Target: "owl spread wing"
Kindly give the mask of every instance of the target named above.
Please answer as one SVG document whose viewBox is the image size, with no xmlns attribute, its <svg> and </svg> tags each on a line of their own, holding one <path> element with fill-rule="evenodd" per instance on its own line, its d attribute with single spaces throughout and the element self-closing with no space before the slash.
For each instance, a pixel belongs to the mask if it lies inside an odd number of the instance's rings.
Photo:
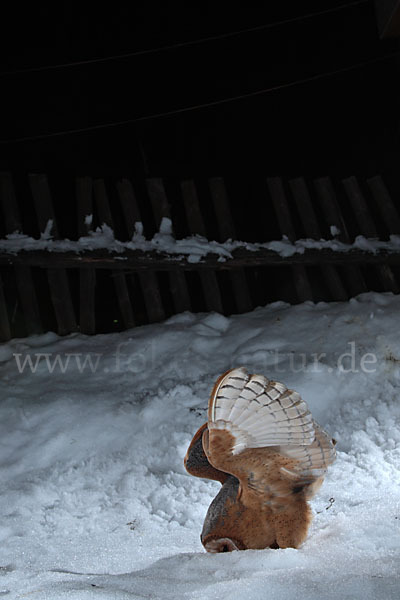
<svg viewBox="0 0 400 600">
<path fill-rule="evenodd" d="M 208 420 L 208 430 L 202 442 L 210 463 L 216 468 L 234 475 L 243 483 L 249 483 L 249 472 L 253 480 L 253 485 L 263 490 L 270 489 L 273 480 L 282 491 L 282 482 L 288 482 L 289 486 L 307 485 L 311 487 L 314 482 L 323 478 L 327 468 L 335 459 L 334 444 L 328 435 L 313 419 L 307 405 L 296 391 L 288 389 L 281 383 L 269 380 L 261 375 L 249 375 L 244 368 L 235 368 L 221 376 L 215 385 L 209 401 Z"/>
</svg>

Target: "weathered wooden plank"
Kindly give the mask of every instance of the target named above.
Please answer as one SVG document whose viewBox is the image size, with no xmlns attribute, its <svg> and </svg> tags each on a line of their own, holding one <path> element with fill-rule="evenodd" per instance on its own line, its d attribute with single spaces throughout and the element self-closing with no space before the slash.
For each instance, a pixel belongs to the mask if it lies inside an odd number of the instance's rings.
<svg viewBox="0 0 400 600">
<path fill-rule="evenodd" d="M 164 309 L 159 285 L 155 271 L 147 270 L 149 271 L 139 271 L 138 275 L 140 285 L 143 295 L 148 319 L 150 323 L 164 320 L 166 316 Z M 131 183 L 128 179 L 124 179 L 117 182 L 117 189 L 123 212 L 129 237 L 132 238 L 135 232 L 136 224 L 142 222 L 142 219 L 138 203 Z"/>
<path fill-rule="evenodd" d="M 201 213 L 196 188 L 193 180 L 186 180 L 181 182 L 182 197 L 190 234 L 197 234 L 207 238 L 207 234 L 202 214 Z M 207 309 L 209 311 L 214 311 L 223 314 L 223 305 L 220 290 L 218 284 L 216 273 L 212 271 L 200 271 L 200 278 Z"/>
<path fill-rule="evenodd" d="M 321 269 L 323 278 L 330 293 L 333 299 L 339 301 L 343 301 L 348 300 L 349 296 L 343 284 L 340 276 L 337 269 L 334 265 L 326 265 Z"/>
<path fill-rule="evenodd" d="M 350 238 L 347 229 L 345 221 L 342 215 L 335 191 L 330 178 L 328 177 L 322 177 L 314 180 L 314 184 L 317 194 L 326 222 L 329 227 L 334 226 L 340 231 L 334 238 L 345 243 L 350 243 Z"/>
<path fill-rule="evenodd" d="M 214 177 L 209 180 L 210 191 L 216 216 L 219 234 L 221 243 L 234 236 L 235 227 L 231 212 L 228 198 L 224 181 L 222 177 Z"/>
<path fill-rule="evenodd" d="M 57 268 L 51 267 L 47 273 L 51 298 L 57 320 L 58 334 L 63 335 L 77 330 L 77 327 L 67 273 L 64 268 Z M 45 231 L 49 221 L 52 221 L 51 233 L 56 238 L 60 237 L 54 210 L 49 186 L 47 176 L 43 174 L 30 174 L 29 179 L 30 187 L 34 201 L 39 228 L 41 232 Z"/>
<path fill-rule="evenodd" d="M 379 211 L 386 226 L 390 234 L 400 234 L 400 218 L 397 210 L 387 189 L 385 184 L 380 176 L 377 176 L 367 179 L 367 182 Z"/>
<path fill-rule="evenodd" d="M 181 181 L 181 189 L 183 202 L 188 226 L 189 232 L 192 234 L 197 234 L 207 238 L 207 233 L 202 213 L 201 212 L 196 187 L 194 181 L 190 179 Z"/>
<path fill-rule="evenodd" d="M 93 181 L 93 189 L 96 205 L 98 218 L 101 225 L 105 224 L 114 230 L 114 224 L 107 193 L 104 181 L 103 179 L 97 179 Z"/>
<path fill-rule="evenodd" d="M 350 177 L 342 181 L 347 195 L 353 208 L 361 234 L 369 238 L 377 238 L 378 234 L 374 223 L 361 189 L 355 177 Z M 383 286 L 386 291 L 391 291 L 397 294 L 400 290 L 392 269 L 387 265 L 382 265 L 378 267 L 378 272 Z"/>
<path fill-rule="evenodd" d="M 125 273 L 115 270 L 112 273 L 120 310 L 125 328 L 131 328 L 135 326 L 135 321 L 131 302 L 127 285 Z"/>
<path fill-rule="evenodd" d="M 217 278 L 215 271 L 206 270 L 208 271 L 200 271 L 199 274 L 202 287 L 206 304 L 207 311 L 211 311 L 216 312 L 223 314 L 224 312 L 222 300 Z"/>
<path fill-rule="evenodd" d="M 0 341 L 3 342 L 8 341 L 11 337 L 11 330 L 8 315 L 7 307 L 4 293 L 3 284 L 1 276 L 0 277 Z"/>
<path fill-rule="evenodd" d="M 311 286 L 308 274 L 306 268 L 301 264 L 296 264 L 291 267 L 292 275 L 294 284 L 298 298 L 299 302 L 304 302 L 308 300 L 313 300 L 313 295 Z"/>
<path fill-rule="evenodd" d="M 394 273 L 390 266 L 386 265 L 381 265 L 378 269 L 380 273 L 381 278 L 384 287 L 386 291 L 391 291 L 396 294 L 400 292 L 400 288 Z"/>
<path fill-rule="evenodd" d="M 400 37 L 400 0 L 375 0 L 375 11 L 379 34 L 382 39 Z"/>
<path fill-rule="evenodd" d="M 49 268 L 47 274 L 51 293 L 51 297 L 56 317 L 58 328 L 58 333 L 62 336 L 77 330 L 76 322 L 70 290 L 67 274 L 64 268 Z"/>
<path fill-rule="evenodd" d="M 49 186 L 47 176 L 44 174 L 29 174 L 29 181 L 34 203 L 40 232 L 44 232 L 46 229 L 50 220 L 52 221 L 51 233 L 56 240 L 60 238 L 56 220 Z"/>
<path fill-rule="evenodd" d="M 11 173 L 7 172 L 0 172 L 0 192 L 5 222 L 5 229 L 8 234 L 18 231 L 22 231 L 21 221 L 18 208 L 14 185 Z"/>
<path fill-rule="evenodd" d="M 36 334 L 43 331 L 35 289 L 32 274 L 30 267 L 22 265 L 15 265 L 15 274 L 20 303 L 21 303 L 27 334 Z M 1 195 L 3 208 L 5 216 L 6 233 L 10 234 L 16 231 L 22 231 L 22 226 L 13 183 L 11 174 L 3 173 L 1 179 Z"/>
<path fill-rule="evenodd" d="M 172 223 L 172 217 L 169 203 L 167 198 L 163 181 L 161 178 L 148 178 L 146 181 L 146 187 L 151 204 L 157 230 L 159 230 L 161 223 L 163 217 L 169 218 Z"/>
<path fill-rule="evenodd" d="M 300 217 L 307 237 L 310 237 L 317 240 L 321 239 L 322 235 L 306 184 L 304 178 L 297 178 L 289 181 L 289 185 L 297 206 Z M 348 299 L 348 295 L 343 285 L 336 268 L 332 265 L 325 265 L 321 272 L 322 277 L 328 289 L 334 300 L 343 301 Z"/>
<path fill-rule="evenodd" d="M 142 221 L 140 212 L 135 194 L 131 182 L 127 179 L 119 180 L 116 185 L 125 221 L 129 236 L 131 239 L 135 231 L 135 224 Z"/>
<path fill-rule="evenodd" d="M 277 177 L 267 178 L 267 184 L 278 221 L 279 227 L 282 235 L 286 236 L 292 243 L 296 241 L 297 238 L 290 211 L 288 202 L 286 196 L 281 178 Z"/>
<path fill-rule="evenodd" d="M 92 216 L 93 219 L 93 182 L 91 177 L 85 176 L 76 178 L 76 188 L 78 231 L 78 237 L 86 236 L 92 228 L 90 224 L 86 223 L 86 218 Z"/>
<path fill-rule="evenodd" d="M 163 218 L 165 217 L 170 219 L 172 224 L 172 217 L 170 208 L 163 182 L 161 178 L 148 178 L 146 181 L 147 192 L 151 202 L 154 217 L 157 229 L 159 229 Z M 191 310 L 191 305 L 189 293 L 184 273 L 177 268 L 169 273 L 170 284 L 170 288 L 176 312 L 183 312 L 187 310 Z"/>
<path fill-rule="evenodd" d="M 289 207 L 281 179 L 277 177 L 267 179 L 267 183 L 268 187 L 280 228 L 281 234 L 286 236 L 293 243 L 296 239 L 296 235 L 290 212 Z M 301 265 L 292 266 L 292 275 L 297 295 L 300 302 L 313 299 L 311 285 L 305 267 Z"/>
<path fill-rule="evenodd" d="M 156 274 L 153 270 L 148 270 L 144 271 L 139 271 L 138 275 L 145 303 L 149 323 L 163 321 L 166 317 L 164 309 L 159 285 Z"/>
<path fill-rule="evenodd" d="M 118 302 L 123 322 L 126 328 L 132 328 L 135 324 L 134 315 L 125 274 L 117 270 L 113 270 L 112 274 Z M 99 221 L 114 230 L 114 224 L 107 193 L 103 179 L 98 179 L 93 182 L 93 189 Z"/>
<path fill-rule="evenodd" d="M 289 180 L 289 186 L 297 207 L 298 211 L 306 236 L 316 240 L 318 240 L 322 238 L 321 232 L 314 209 L 312 204 L 310 195 L 304 178 L 300 177 Z"/>
<path fill-rule="evenodd" d="M 253 307 L 248 287 L 247 279 L 245 273 L 242 268 L 237 270 L 232 271 L 230 275 L 234 297 L 237 308 L 240 313 L 249 312 Z"/>
<path fill-rule="evenodd" d="M 41 333 L 43 329 L 36 292 L 31 268 L 27 265 L 22 264 L 18 265 L 15 265 L 15 270 L 16 280 L 19 298 L 21 305 L 27 332 L 29 334 L 36 334 Z"/>
<path fill-rule="evenodd" d="M 173 299 L 176 312 L 179 313 L 184 312 L 191 309 L 190 297 L 189 294 L 185 275 L 184 270 L 176 269 L 169 273 L 170 281 L 170 288 Z"/>
<path fill-rule="evenodd" d="M 145 302 L 146 312 L 150 323 L 157 322 L 164 320 L 166 316 L 163 305 L 159 284 L 157 280 L 157 276 L 155 272 L 151 270 L 138 272 L 139 281 Z"/>
<path fill-rule="evenodd" d="M 329 177 L 324 177 L 313 181 L 317 194 L 327 225 L 330 227 L 334 226 L 340 232 L 334 237 L 340 241 L 346 243 L 350 243 L 350 237 L 348 233 L 345 221 L 342 215 L 332 183 Z M 343 266 L 343 270 L 347 286 L 351 296 L 355 296 L 361 293 L 368 291 L 364 276 L 359 268 L 351 266 Z"/>
<path fill-rule="evenodd" d="M 82 267 L 79 271 L 79 290 L 80 294 L 79 317 L 80 331 L 85 334 L 92 335 L 96 333 L 95 304 L 96 269 L 92 268 L 83 269 Z"/>
<path fill-rule="evenodd" d="M 342 183 L 353 210 L 355 217 L 360 229 L 360 233 L 365 236 L 371 238 L 378 237 L 376 228 L 363 194 L 356 177 L 352 176 L 342 180 Z"/>
<path fill-rule="evenodd" d="M 215 211 L 220 239 L 222 241 L 229 239 L 236 239 L 236 230 L 230 207 L 225 185 L 223 178 L 219 177 L 214 177 L 209 180 L 210 191 Z M 253 307 L 244 270 L 237 270 L 230 274 L 233 292 L 237 309 L 241 313 L 250 311 Z"/>
<path fill-rule="evenodd" d="M 88 335 L 96 334 L 95 302 L 96 272 L 94 268 L 92 269 L 79 269 L 79 323 L 80 331 Z M 76 178 L 77 219 L 78 237 L 86 236 L 91 229 L 91 225 L 85 221 L 87 217 L 93 216 L 93 185 L 92 178 L 86 176 Z"/>
</svg>

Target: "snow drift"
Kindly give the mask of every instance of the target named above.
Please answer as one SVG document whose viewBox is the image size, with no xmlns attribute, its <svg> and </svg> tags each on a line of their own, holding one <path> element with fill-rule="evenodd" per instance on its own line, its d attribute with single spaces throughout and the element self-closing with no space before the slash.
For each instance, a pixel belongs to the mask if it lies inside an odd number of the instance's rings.
<svg viewBox="0 0 400 600">
<path fill-rule="evenodd" d="M 400 561 L 400 338 L 400 296 L 368 293 L 346 303 L 289 305 L 278 303 L 229 319 L 217 314 L 180 314 L 161 324 L 137 328 L 124 333 L 92 336 L 74 334 L 62 339 L 52 333 L 12 341 L 0 347 L 0 513 L 0 595 L 11 598 L 53 599 L 122 598 L 231 598 L 262 599 L 398 598 L 400 593 L 399 567 Z M 183 458 L 194 431 L 205 421 L 208 396 L 215 378 L 228 368 L 239 365 L 284 382 L 304 396 L 316 420 L 337 439 L 338 456 L 313 504 L 314 520 L 307 540 L 300 549 L 247 551 L 209 556 L 204 552 L 199 537 L 206 510 L 220 484 L 191 477 L 184 471 Z"/>
</svg>

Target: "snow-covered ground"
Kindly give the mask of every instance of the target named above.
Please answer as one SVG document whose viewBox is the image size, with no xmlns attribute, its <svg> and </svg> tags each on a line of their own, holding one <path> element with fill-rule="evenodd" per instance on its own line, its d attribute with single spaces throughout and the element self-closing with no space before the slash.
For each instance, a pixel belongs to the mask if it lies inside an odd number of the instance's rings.
<svg viewBox="0 0 400 600">
<path fill-rule="evenodd" d="M 0 596 L 49 600 L 70 599 L 242 599 L 399 599 L 400 593 L 400 296 L 369 293 L 345 303 L 289 306 L 280 302 L 230 319 L 216 314 L 180 314 L 161 324 L 142 327 L 120 334 L 59 337 L 51 333 L 3 344 L 0 348 Z M 338 441 L 338 456 L 312 506 L 315 516 L 308 538 L 300 549 L 246 551 L 214 555 L 204 553 L 199 537 L 205 513 L 220 484 L 191 477 L 184 471 L 183 458 L 194 431 L 204 422 L 209 391 L 216 377 L 230 366 L 241 366 L 281 381 L 301 392 L 316 418 Z"/>
</svg>

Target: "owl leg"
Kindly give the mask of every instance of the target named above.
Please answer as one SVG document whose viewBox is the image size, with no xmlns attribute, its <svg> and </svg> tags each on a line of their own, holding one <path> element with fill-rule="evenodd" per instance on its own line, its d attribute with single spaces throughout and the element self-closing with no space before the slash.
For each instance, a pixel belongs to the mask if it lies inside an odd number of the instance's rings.
<svg viewBox="0 0 400 600">
<path fill-rule="evenodd" d="M 203 478 L 220 481 L 222 483 L 224 483 L 228 476 L 226 473 L 219 470 L 211 465 L 203 449 L 202 439 L 203 433 L 207 428 L 207 423 L 205 423 L 195 434 L 190 444 L 184 459 L 184 464 L 186 469 L 191 475 Z"/>
<path fill-rule="evenodd" d="M 304 498 L 300 498 L 281 508 L 276 508 L 273 513 L 272 520 L 275 529 L 277 545 L 281 548 L 289 548 L 287 547 L 297 548 L 303 543 L 306 538 L 309 526 L 311 522 L 312 516 L 311 510 Z"/>
</svg>

